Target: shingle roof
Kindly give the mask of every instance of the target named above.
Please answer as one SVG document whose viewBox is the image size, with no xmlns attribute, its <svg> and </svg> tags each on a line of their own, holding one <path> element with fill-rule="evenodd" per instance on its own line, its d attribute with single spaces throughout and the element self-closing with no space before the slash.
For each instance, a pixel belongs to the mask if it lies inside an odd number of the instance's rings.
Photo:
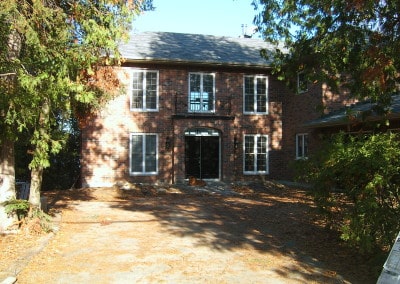
<svg viewBox="0 0 400 284">
<path fill-rule="evenodd" d="M 366 115 L 365 119 L 370 120 L 380 119 L 382 117 L 374 111 L 376 103 L 368 102 L 361 102 L 348 107 L 343 108 L 317 119 L 312 120 L 305 123 L 304 126 L 312 128 L 321 128 L 326 127 L 346 125 L 350 122 L 350 117 L 351 115 L 352 121 L 356 120 L 361 122 L 363 120 L 363 116 Z M 391 103 L 387 110 L 388 118 L 400 118 L 400 95 L 393 95 Z"/>
<path fill-rule="evenodd" d="M 123 57 L 129 62 L 137 61 L 182 63 L 191 64 L 207 64 L 265 68 L 270 66 L 270 62 L 260 56 L 261 49 L 266 49 L 270 52 L 274 52 L 277 47 L 260 39 L 223 37 L 208 35 L 161 32 L 144 32 L 142 33 L 133 33 L 128 43 L 120 45 L 120 51 Z"/>
</svg>

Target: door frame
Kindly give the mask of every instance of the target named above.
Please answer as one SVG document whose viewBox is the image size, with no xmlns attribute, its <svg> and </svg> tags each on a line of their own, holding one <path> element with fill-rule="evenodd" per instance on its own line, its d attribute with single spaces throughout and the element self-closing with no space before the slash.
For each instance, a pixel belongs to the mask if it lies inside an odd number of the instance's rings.
<svg viewBox="0 0 400 284">
<path fill-rule="evenodd" d="M 185 144 L 185 148 L 186 146 L 186 138 L 187 136 L 208 137 L 218 137 L 218 177 L 216 178 L 209 178 L 204 180 L 216 181 L 219 181 L 221 178 L 221 167 L 222 153 L 221 148 L 222 150 L 221 143 L 222 138 L 221 140 L 222 135 L 221 135 L 220 131 L 213 128 L 205 127 L 194 127 L 185 130 L 184 134 Z M 186 178 L 186 156 L 185 157 L 185 180 Z M 184 150 L 186 155 L 186 147 Z"/>
</svg>

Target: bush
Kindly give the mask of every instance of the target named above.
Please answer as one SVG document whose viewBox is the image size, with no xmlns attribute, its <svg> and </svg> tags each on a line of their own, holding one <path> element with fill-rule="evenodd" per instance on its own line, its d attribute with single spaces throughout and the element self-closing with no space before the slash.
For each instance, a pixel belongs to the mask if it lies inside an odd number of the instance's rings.
<svg viewBox="0 0 400 284">
<path fill-rule="evenodd" d="M 20 221 L 26 218 L 28 214 L 30 206 L 30 203 L 26 200 L 15 199 L 11 199 L 4 202 L 5 210 L 6 214 L 11 215 L 15 214 L 17 216 L 18 220 L 19 221 Z"/>
<path fill-rule="evenodd" d="M 10 215 L 16 214 L 18 221 L 18 227 L 21 227 L 23 225 L 28 225 L 28 229 L 32 232 L 39 233 L 44 232 L 48 233 L 48 232 L 52 231 L 51 221 L 51 217 L 38 208 L 34 208 L 30 206 L 29 200 L 15 199 L 10 199 L 3 203 L 5 207 L 5 212 Z"/>
<path fill-rule="evenodd" d="M 329 142 L 313 157 L 306 161 L 302 161 L 298 168 L 300 177 L 313 185 L 313 193 L 316 203 L 330 220 L 332 224 L 340 222 L 341 238 L 353 245 L 359 247 L 366 252 L 370 252 L 377 247 L 390 246 L 400 229 L 400 135 L 386 133 L 369 135 L 351 136 L 340 133 Z M 338 205 L 335 195 L 338 190 L 351 202 L 349 206 L 339 208 L 344 212 L 344 219 L 335 221 L 336 215 L 331 214 Z"/>
</svg>

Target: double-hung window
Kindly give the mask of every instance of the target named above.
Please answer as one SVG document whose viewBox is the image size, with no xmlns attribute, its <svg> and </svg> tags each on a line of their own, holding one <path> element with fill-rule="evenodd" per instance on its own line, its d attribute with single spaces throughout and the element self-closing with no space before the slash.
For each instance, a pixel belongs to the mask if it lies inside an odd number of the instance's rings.
<svg viewBox="0 0 400 284">
<path fill-rule="evenodd" d="M 298 72 L 297 75 L 297 90 L 298 94 L 304 93 L 308 91 L 308 82 L 307 77 L 304 72 Z"/>
<path fill-rule="evenodd" d="M 296 134 L 296 159 L 306 159 L 308 156 L 308 134 L 304 133 L 300 133 L 302 134 Z"/>
<path fill-rule="evenodd" d="M 189 112 L 214 112 L 215 98 L 215 85 L 214 74 L 202 73 L 189 73 Z"/>
<path fill-rule="evenodd" d="M 264 174 L 268 173 L 268 135 L 244 135 L 244 174 Z"/>
<path fill-rule="evenodd" d="M 268 76 L 244 76 L 244 114 L 268 114 Z"/>
<path fill-rule="evenodd" d="M 131 101 L 130 106 L 131 110 L 136 111 L 158 111 L 158 71 L 137 70 L 139 71 L 134 70 L 132 73 L 131 92 Z"/>
<path fill-rule="evenodd" d="M 158 138 L 157 134 L 152 134 L 132 133 L 130 136 L 130 175 L 150 175 L 157 174 L 158 170 Z"/>
</svg>

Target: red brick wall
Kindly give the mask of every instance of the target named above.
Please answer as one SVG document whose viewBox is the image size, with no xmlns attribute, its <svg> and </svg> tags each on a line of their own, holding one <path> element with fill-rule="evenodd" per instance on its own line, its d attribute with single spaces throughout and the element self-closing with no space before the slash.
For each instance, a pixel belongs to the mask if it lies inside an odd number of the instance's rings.
<svg viewBox="0 0 400 284">
<path fill-rule="evenodd" d="M 155 66 L 140 66 L 159 71 L 159 112 L 133 112 L 129 110 L 129 95 L 122 94 L 108 103 L 98 116 L 88 120 L 86 126 L 82 130 L 82 185 L 87 186 L 103 186 L 112 185 L 119 181 L 142 182 L 181 182 L 185 177 L 184 133 L 188 128 L 205 127 L 215 129 L 220 133 L 221 145 L 221 158 L 220 179 L 224 181 L 264 179 L 292 179 L 292 172 L 288 166 L 295 158 L 295 134 L 309 131 L 302 127 L 302 123 L 319 115 L 316 106 L 321 103 L 321 88 L 315 87 L 305 94 L 295 95 L 266 71 L 239 70 L 218 68 L 208 69 L 204 67 L 198 68 Z M 131 132 L 159 133 L 159 173 L 154 176 L 129 176 L 129 136 Z M 215 105 L 215 118 L 185 118 L 184 115 L 192 116 L 188 112 L 188 82 L 189 72 L 206 72 L 215 73 L 216 98 Z M 269 174 L 262 176 L 243 175 L 243 134 L 267 134 L 269 138 Z M 243 75 L 264 74 L 269 76 L 268 89 L 269 115 L 243 115 Z M 166 149 L 165 144 L 167 137 L 171 140 L 172 149 Z M 237 151 L 234 148 L 235 136 L 239 142 Z M 182 114 L 178 117 L 172 115 Z"/>
</svg>

